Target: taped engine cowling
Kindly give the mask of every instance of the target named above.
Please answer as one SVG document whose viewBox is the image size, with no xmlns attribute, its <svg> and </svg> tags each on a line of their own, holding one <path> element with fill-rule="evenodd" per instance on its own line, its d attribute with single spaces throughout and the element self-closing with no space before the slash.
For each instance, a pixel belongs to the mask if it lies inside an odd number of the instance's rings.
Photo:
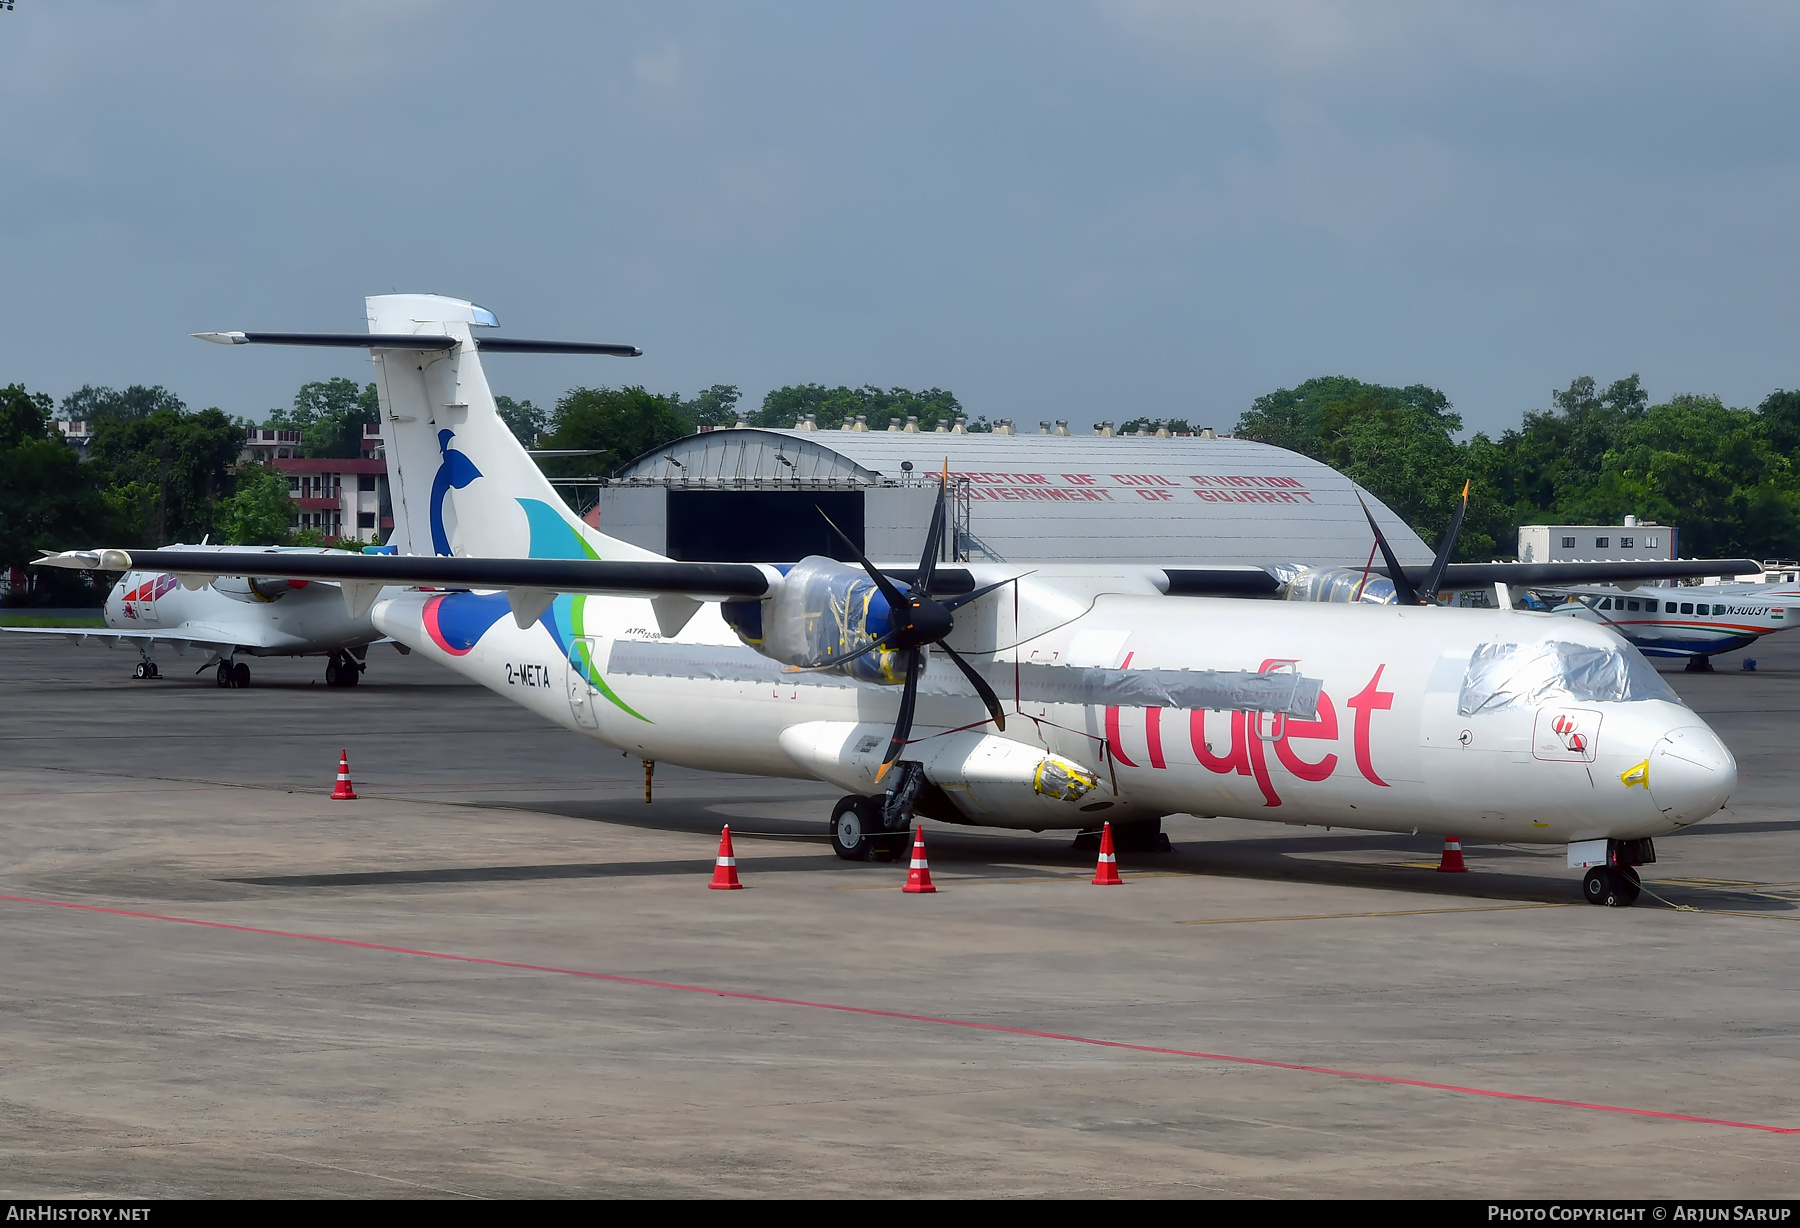
<svg viewBox="0 0 1800 1228">
<path fill-rule="evenodd" d="M 769 596 L 759 601 L 722 602 L 722 614 L 742 642 L 764 655 L 792 666 L 807 668 L 829 667 L 864 648 L 890 630 L 888 603 L 861 568 L 820 556 L 809 556 L 786 570 L 781 582 Z M 858 680 L 896 685 L 904 682 L 901 654 L 882 649 L 850 661 L 840 672 Z"/>
<path fill-rule="evenodd" d="M 966 731 L 924 739 L 908 748 L 904 758 L 921 762 L 927 779 L 942 790 L 966 816 L 986 824 L 1032 827 L 1081 827 L 1087 822 L 1076 804 L 1101 785 L 1097 774 L 1083 765 L 1032 744 L 992 734 Z M 810 722 L 786 728 L 778 740 L 784 751 L 799 767 L 852 793 L 868 795 L 881 790 L 874 778 L 890 733 L 885 725 L 866 722 Z"/>
<path fill-rule="evenodd" d="M 1355 568 L 1303 568 L 1283 580 L 1286 600 L 1327 603 L 1359 603 L 1393 605 L 1398 600 L 1393 583 L 1387 577 Z"/>
</svg>

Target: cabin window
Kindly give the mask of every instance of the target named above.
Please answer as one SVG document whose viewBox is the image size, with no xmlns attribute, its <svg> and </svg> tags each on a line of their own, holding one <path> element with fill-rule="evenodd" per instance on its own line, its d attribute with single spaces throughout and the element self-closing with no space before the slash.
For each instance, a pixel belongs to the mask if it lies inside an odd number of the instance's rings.
<svg viewBox="0 0 1800 1228">
<path fill-rule="evenodd" d="M 1665 602 L 1663 613 L 1673 614 L 1678 611 L 1677 603 L 1672 602 Z"/>
<path fill-rule="evenodd" d="M 1556 641 L 1531 644 L 1484 644 L 1477 647 L 1471 657 L 1460 692 L 1458 713 L 1465 716 L 1517 708 L 1533 708 L 1548 703 L 1573 701 L 1628 702 L 1655 699 L 1676 703 L 1682 702 L 1636 649 Z"/>
<path fill-rule="evenodd" d="M 1641 611 L 1641 606 L 1639 600 L 1629 600 L 1626 605 L 1628 611 Z"/>
<path fill-rule="evenodd" d="M 1687 602 L 1683 602 L 1680 606 L 1680 612 L 1684 614 L 1692 614 L 1694 611 L 1693 603 Z"/>
</svg>

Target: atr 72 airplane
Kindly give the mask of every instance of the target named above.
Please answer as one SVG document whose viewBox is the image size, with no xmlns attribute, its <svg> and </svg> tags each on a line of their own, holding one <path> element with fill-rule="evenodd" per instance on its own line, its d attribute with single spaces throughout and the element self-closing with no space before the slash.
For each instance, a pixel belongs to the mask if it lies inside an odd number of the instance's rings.
<svg viewBox="0 0 1800 1228">
<path fill-rule="evenodd" d="M 111 588 L 102 610 L 106 627 L 8 627 L 3 630 L 24 634 L 62 635 L 82 644 L 91 638 L 112 647 L 132 646 L 141 655 L 132 676 L 149 680 L 161 676 L 155 652 L 159 643 L 184 656 L 191 646 L 205 654 L 197 672 L 213 669 L 219 687 L 248 687 L 251 667 L 237 656 L 325 656 L 325 681 L 331 686 L 355 686 L 366 666 L 366 649 L 384 637 L 364 611 L 348 611 L 336 585 L 258 575 L 221 578 L 199 586 L 185 585 L 168 571 L 133 569 Z M 310 548 L 203 546 L 174 546 L 182 554 L 229 553 L 233 558 L 328 554 L 337 552 Z"/>
<path fill-rule="evenodd" d="M 677 562 L 605 536 L 573 516 L 498 416 L 480 361 L 481 351 L 635 353 L 636 349 L 495 338 L 493 315 L 465 301 L 418 294 L 369 298 L 367 335 L 225 333 L 207 340 L 367 347 L 373 352 L 396 514 L 434 555 L 282 556 L 249 564 L 230 555 L 179 551 L 76 551 L 40 561 L 64 567 L 166 571 L 192 583 L 243 573 L 339 583 L 348 604 L 370 601 L 380 631 L 566 728 L 643 757 L 720 771 L 826 780 L 847 791 L 829 822 L 836 852 L 850 858 L 897 841 L 917 814 L 946 822 L 1031 830 L 1151 827 L 1177 812 L 1565 846 L 1590 902 L 1620 906 L 1637 898 L 1636 866 L 1655 859 L 1653 839 L 1717 812 L 1736 786 L 1736 764 L 1722 741 L 1612 629 L 1536 612 L 1446 608 L 1426 603 L 1444 576 L 1444 550 L 1421 585 L 1392 563 L 1403 605 L 1182 596 L 1207 586 L 1196 570 L 1103 563 L 940 566 L 942 500 L 917 568 L 810 557 L 790 565 Z M 1225 568 L 1216 591 L 1243 592 L 1242 575 Z M 461 591 L 393 591 L 417 584 Z"/>
</svg>

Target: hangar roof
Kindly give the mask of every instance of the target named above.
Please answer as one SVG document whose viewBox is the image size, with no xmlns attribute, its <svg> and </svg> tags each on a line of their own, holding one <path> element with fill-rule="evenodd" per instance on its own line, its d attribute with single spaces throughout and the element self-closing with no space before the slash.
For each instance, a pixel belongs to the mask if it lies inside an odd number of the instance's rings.
<svg viewBox="0 0 1800 1228">
<path fill-rule="evenodd" d="M 1351 480 L 1327 466 L 1287 450 L 1246 440 L 1223 438 L 777 430 L 737 427 L 690 436 L 640 457 L 624 468 L 614 484 L 701 488 L 820 489 L 923 484 L 948 463 L 973 560 L 1020 561 L 1081 559 L 1149 563 L 1258 564 L 1272 562 L 1364 565 L 1372 544 Z M 1363 496 L 1403 563 L 1428 563 L 1433 553 L 1398 516 L 1365 491 Z"/>
</svg>

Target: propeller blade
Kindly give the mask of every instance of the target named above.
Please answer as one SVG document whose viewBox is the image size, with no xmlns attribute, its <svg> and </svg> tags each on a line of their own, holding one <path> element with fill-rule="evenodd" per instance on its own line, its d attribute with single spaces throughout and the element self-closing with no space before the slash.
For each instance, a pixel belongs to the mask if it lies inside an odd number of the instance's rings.
<svg viewBox="0 0 1800 1228">
<path fill-rule="evenodd" d="M 1389 571 L 1389 576 L 1401 605 L 1420 605 L 1424 604 L 1415 590 L 1359 493 L 1357 499 L 1364 512 Z"/>
<path fill-rule="evenodd" d="M 1434 598 L 1441 584 L 1467 511 L 1470 481 L 1465 479 L 1465 485 L 1449 525 L 1440 543 L 1432 565 L 1421 591 L 1428 598 Z"/>
<path fill-rule="evenodd" d="M 940 604 L 947 610 L 953 611 L 1013 582 L 1009 579 L 984 586 L 966 594 L 944 600 Z"/>
<path fill-rule="evenodd" d="M 887 750 L 875 777 L 877 784 L 907 743 L 912 727 L 920 677 L 925 663 L 924 651 L 915 648 L 910 650 L 906 680 L 902 694 L 896 724 Z"/>
<path fill-rule="evenodd" d="M 849 549 L 874 582 L 892 610 L 897 613 L 906 609 L 910 603 L 889 578 L 877 570 L 856 545 L 816 504 L 815 509 L 831 530 Z"/>
<path fill-rule="evenodd" d="M 973 686 L 982 699 L 998 729 L 1004 732 L 1005 726 L 1004 710 L 998 697 L 991 687 L 960 654 L 941 641 L 936 646 L 942 649 Z"/>
<path fill-rule="evenodd" d="M 943 467 L 938 496 L 922 554 L 918 578 L 915 582 L 915 590 L 921 594 L 929 593 L 941 550 L 945 519 L 945 505 L 947 490 L 947 457 Z"/>
</svg>

